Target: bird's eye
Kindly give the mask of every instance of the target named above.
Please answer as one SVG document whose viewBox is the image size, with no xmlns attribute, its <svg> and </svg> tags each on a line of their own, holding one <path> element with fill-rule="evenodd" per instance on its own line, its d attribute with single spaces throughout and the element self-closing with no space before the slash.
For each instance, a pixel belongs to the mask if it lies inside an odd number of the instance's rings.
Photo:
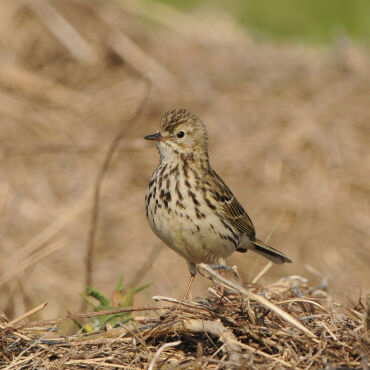
<svg viewBox="0 0 370 370">
<path fill-rule="evenodd" d="M 183 138 L 185 135 L 186 134 L 182 131 L 180 131 L 177 133 L 177 137 L 179 138 Z"/>
</svg>

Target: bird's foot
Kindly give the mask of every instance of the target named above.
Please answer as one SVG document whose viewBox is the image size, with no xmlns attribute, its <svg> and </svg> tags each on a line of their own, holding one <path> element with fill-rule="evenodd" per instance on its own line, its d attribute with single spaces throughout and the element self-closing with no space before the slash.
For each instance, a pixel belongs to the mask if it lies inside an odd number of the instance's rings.
<svg viewBox="0 0 370 370">
<path fill-rule="evenodd" d="M 225 265 L 210 265 L 208 266 L 215 270 L 220 270 L 220 274 L 224 277 L 224 272 L 227 271 L 231 271 L 238 282 L 238 283 L 242 285 L 242 281 L 240 276 L 237 270 L 237 266 L 232 266 L 232 267 Z"/>
<path fill-rule="evenodd" d="M 241 284 L 242 284 L 242 282 L 236 266 L 231 267 L 226 265 L 207 265 L 210 267 L 215 270 L 219 270 L 221 277 L 225 278 L 225 272 L 230 270 L 233 274 L 236 280 Z M 213 277 L 206 273 L 200 269 L 198 271 L 202 276 L 207 278 L 211 280 L 215 283 Z M 220 286 L 220 291 L 222 297 L 224 294 L 225 288 L 224 284 Z"/>
</svg>

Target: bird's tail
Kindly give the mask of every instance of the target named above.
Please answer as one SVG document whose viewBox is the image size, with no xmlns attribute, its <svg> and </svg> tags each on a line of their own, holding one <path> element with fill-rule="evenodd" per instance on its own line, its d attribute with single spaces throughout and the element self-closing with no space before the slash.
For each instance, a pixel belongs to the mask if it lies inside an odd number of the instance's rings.
<svg viewBox="0 0 370 370">
<path fill-rule="evenodd" d="M 253 240 L 250 240 L 250 244 L 252 244 L 248 246 L 248 249 L 252 250 L 268 259 L 277 264 L 282 264 L 286 262 L 289 263 L 293 262 L 282 253 L 276 249 L 268 245 L 262 241 L 258 239 L 254 238 Z"/>
</svg>

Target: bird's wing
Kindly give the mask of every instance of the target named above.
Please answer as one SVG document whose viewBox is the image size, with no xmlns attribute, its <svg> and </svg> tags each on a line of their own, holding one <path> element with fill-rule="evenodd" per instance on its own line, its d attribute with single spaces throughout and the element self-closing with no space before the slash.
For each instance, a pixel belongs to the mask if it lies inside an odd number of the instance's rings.
<svg viewBox="0 0 370 370">
<path fill-rule="evenodd" d="M 209 175 L 205 178 L 210 184 L 210 189 L 211 195 L 215 201 L 211 202 L 216 206 L 217 210 L 223 214 L 240 232 L 244 233 L 248 236 L 254 238 L 255 234 L 255 230 L 252 222 L 248 215 L 242 206 L 238 201 L 231 191 L 214 170 L 210 170 Z"/>
</svg>

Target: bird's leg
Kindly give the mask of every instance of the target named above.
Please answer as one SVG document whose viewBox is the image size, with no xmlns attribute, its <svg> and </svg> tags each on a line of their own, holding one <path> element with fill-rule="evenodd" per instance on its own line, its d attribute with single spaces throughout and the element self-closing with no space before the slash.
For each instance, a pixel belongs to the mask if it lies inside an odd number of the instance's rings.
<svg viewBox="0 0 370 370">
<path fill-rule="evenodd" d="M 189 269 L 191 276 L 189 282 L 187 286 L 183 300 L 186 300 L 188 296 L 189 292 L 195 277 L 197 270 L 196 264 L 188 262 Z"/>
<path fill-rule="evenodd" d="M 187 300 L 188 295 L 192 284 L 195 277 L 195 275 L 191 275 L 189 282 L 187 286 L 183 300 Z"/>
<path fill-rule="evenodd" d="M 225 288 L 223 284 L 221 282 L 220 291 L 221 297 L 223 297 L 225 292 Z M 225 274 L 225 269 L 221 269 L 220 272 L 221 277 L 225 278 L 226 272 Z"/>
</svg>

